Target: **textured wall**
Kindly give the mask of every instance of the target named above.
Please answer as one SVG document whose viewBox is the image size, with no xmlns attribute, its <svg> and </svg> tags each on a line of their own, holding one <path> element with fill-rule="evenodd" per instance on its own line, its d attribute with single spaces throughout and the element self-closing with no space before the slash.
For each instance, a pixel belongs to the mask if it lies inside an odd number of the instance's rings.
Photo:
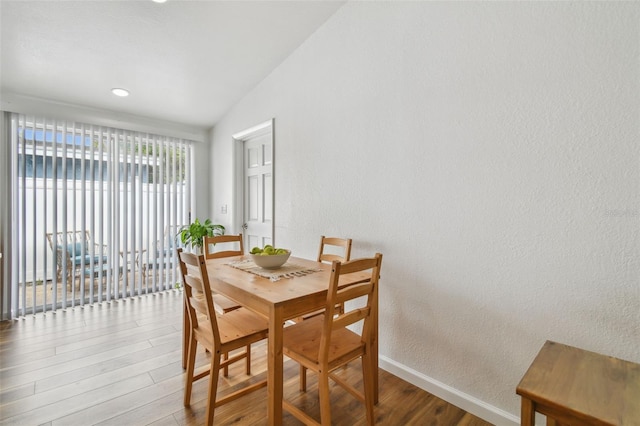
<svg viewBox="0 0 640 426">
<path fill-rule="evenodd" d="M 349 2 L 229 113 L 213 131 L 212 211 L 232 202 L 231 134 L 276 117 L 276 242 L 301 256 L 315 256 L 320 234 L 353 237 L 355 256 L 384 253 L 381 287 L 381 355 L 516 416 L 520 409 L 514 388 L 546 338 L 640 362 L 640 147 L 639 138 L 640 99 L 640 3 L 521 3 Z M 216 215 L 223 223 L 232 216 Z"/>
</svg>

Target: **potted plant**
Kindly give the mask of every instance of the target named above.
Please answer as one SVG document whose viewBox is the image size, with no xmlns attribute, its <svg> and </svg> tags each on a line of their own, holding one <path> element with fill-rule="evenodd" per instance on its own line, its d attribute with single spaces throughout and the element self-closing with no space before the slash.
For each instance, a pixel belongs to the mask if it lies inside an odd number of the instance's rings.
<svg viewBox="0 0 640 426">
<path fill-rule="evenodd" d="M 192 250 L 198 254 L 202 253 L 203 244 L 205 236 L 212 236 L 223 235 L 225 231 L 225 227 L 222 225 L 212 223 L 210 219 L 206 219 L 203 223 L 196 218 L 194 222 L 189 225 L 185 225 L 178 233 L 178 234 L 184 247 L 190 246 Z"/>
</svg>

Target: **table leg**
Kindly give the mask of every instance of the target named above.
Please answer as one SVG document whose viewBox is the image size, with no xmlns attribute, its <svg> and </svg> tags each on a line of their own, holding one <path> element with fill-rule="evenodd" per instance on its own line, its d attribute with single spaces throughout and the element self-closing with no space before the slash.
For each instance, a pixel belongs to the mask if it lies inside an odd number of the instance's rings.
<svg viewBox="0 0 640 426">
<path fill-rule="evenodd" d="M 283 318 L 282 308 L 277 307 L 273 307 L 270 313 L 268 344 L 268 417 L 269 425 L 278 426 L 282 424 L 283 408 L 282 410 L 283 392 Z"/>
<path fill-rule="evenodd" d="M 529 399 L 522 397 L 521 406 L 521 426 L 535 426 L 535 409 L 533 401 Z"/>
</svg>

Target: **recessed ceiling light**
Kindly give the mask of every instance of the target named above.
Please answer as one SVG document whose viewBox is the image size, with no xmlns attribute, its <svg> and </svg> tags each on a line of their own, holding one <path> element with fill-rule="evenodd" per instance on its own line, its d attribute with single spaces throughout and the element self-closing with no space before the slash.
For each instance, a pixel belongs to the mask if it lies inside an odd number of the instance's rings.
<svg viewBox="0 0 640 426">
<path fill-rule="evenodd" d="M 164 3 L 168 0 L 151 0 L 157 3 Z"/>
<path fill-rule="evenodd" d="M 129 95 L 129 91 L 125 89 L 121 88 L 114 88 L 111 90 L 114 95 L 121 97 L 125 97 Z"/>
</svg>

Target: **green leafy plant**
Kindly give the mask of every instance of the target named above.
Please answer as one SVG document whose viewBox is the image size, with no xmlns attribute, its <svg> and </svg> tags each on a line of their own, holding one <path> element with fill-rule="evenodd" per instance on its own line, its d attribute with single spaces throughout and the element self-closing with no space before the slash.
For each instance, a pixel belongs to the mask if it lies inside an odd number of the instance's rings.
<svg viewBox="0 0 640 426">
<path fill-rule="evenodd" d="M 184 246 L 190 246 L 193 248 L 198 248 L 202 253 L 203 243 L 203 238 L 206 236 L 214 236 L 223 235 L 225 231 L 225 227 L 221 225 L 212 223 L 210 219 L 206 219 L 202 224 L 197 217 L 194 222 L 189 225 L 184 226 L 178 233 L 180 237 L 181 241 Z"/>
</svg>

